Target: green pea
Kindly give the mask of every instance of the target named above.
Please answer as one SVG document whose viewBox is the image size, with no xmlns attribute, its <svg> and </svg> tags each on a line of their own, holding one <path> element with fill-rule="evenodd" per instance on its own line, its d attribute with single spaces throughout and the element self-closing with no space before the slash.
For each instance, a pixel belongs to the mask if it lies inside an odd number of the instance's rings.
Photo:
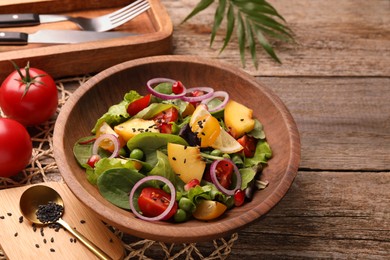
<svg viewBox="0 0 390 260">
<path fill-rule="evenodd" d="M 189 199 L 185 197 L 182 197 L 179 201 L 178 205 L 180 209 L 182 209 L 186 211 L 187 212 L 192 213 L 195 209 L 195 204 Z"/>
<path fill-rule="evenodd" d="M 210 155 L 214 156 L 218 156 L 219 157 L 223 155 L 222 151 L 221 151 L 217 149 L 213 150 L 210 152 Z"/>
<path fill-rule="evenodd" d="M 225 153 L 225 154 L 222 155 L 222 157 L 226 159 L 230 159 L 231 158 L 230 155 Z"/>
<path fill-rule="evenodd" d="M 142 160 L 144 156 L 144 152 L 140 149 L 136 148 L 132 150 L 130 154 L 130 157 L 131 159 Z"/>
<path fill-rule="evenodd" d="M 183 222 L 187 220 L 187 214 L 184 210 L 179 208 L 174 215 L 174 221 L 177 222 Z"/>
</svg>

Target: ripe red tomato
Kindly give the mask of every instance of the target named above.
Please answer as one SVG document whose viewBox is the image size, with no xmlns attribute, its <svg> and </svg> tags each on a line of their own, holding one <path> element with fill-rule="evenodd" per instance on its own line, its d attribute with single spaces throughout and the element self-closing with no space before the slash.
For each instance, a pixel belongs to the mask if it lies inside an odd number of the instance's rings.
<svg viewBox="0 0 390 260">
<path fill-rule="evenodd" d="M 247 157 L 249 158 L 254 156 L 256 149 L 257 141 L 254 137 L 246 135 L 245 135 L 240 138 L 236 140 L 242 145 L 244 149 L 243 150 L 245 157 Z"/>
<path fill-rule="evenodd" d="M 42 70 L 35 68 L 30 68 L 28 63 L 27 66 L 23 69 L 16 68 L 3 82 L 0 88 L 0 106 L 7 117 L 14 119 L 26 126 L 41 124 L 49 119 L 56 111 L 58 104 L 58 95 L 56 85 L 52 77 Z"/>
<path fill-rule="evenodd" d="M 0 118 L 0 177 L 9 177 L 15 175 L 23 170 L 27 166 L 30 161 L 32 153 L 32 142 L 29 134 L 23 125 L 16 121 L 11 119 L 5 118 Z"/>
<path fill-rule="evenodd" d="M 157 127 L 158 126 L 161 133 L 165 133 L 169 134 L 172 133 L 172 125 L 168 123 L 172 122 L 176 122 L 178 119 L 179 114 L 177 109 L 173 107 L 172 107 L 168 109 L 164 111 L 163 111 L 154 117 L 153 119 L 156 123 Z"/>
<path fill-rule="evenodd" d="M 151 94 L 149 94 L 145 96 L 130 103 L 127 109 L 127 113 L 128 112 L 130 116 L 133 116 L 148 106 L 151 98 Z"/>
<path fill-rule="evenodd" d="M 219 182 L 224 188 L 229 189 L 232 183 L 233 165 L 228 161 L 224 160 L 220 162 L 219 162 L 216 167 L 216 176 Z"/>
<path fill-rule="evenodd" d="M 146 187 L 142 189 L 142 190 L 140 195 L 138 199 L 138 205 L 144 216 L 149 217 L 155 217 L 163 213 L 170 203 L 171 195 L 160 189 L 152 187 Z M 174 215 L 177 210 L 177 201 L 174 205 L 169 214 L 162 219 L 164 220 L 168 220 Z"/>
</svg>

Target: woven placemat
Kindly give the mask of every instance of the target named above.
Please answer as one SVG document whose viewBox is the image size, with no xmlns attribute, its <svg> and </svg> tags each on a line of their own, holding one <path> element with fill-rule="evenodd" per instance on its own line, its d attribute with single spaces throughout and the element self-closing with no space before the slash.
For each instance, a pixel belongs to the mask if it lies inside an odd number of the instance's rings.
<svg viewBox="0 0 390 260">
<path fill-rule="evenodd" d="M 88 80 L 88 76 L 75 78 L 63 79 L 56 82 L 59 95 L 59 105 L 55 116 L 43 125 L 27 128 L 30 134 L 33 142 L 33 150 L 31 162 L 20 174 L 11 178 L 4 178 L 0 177 L 0 189 L 3 189 L 44 182 L 64 182 L 55 161 L 53 153 L 53 133 L 56 117 L 64 104 L 71 94 L 74 86 L 78 87 Z M 110 228 L 121 240 L 126 250 L 126 255 L 125 259 L 220 259 L 226 259 L 229 255 L 235 242 L 238 238 L 238 234 L 234 233 L 231 237 L 217 239 L 209 242 L 199 243 L 177 244 L 168 244 L 145 239 L 140 239 L 124 233 L 112 227 Z M 0 260 L 7 259 L 0 247 Z M 0 117 L 4 116 L 0 108 Z M 67 88 L 70 84 L 73 88 Z"/>
</svg>

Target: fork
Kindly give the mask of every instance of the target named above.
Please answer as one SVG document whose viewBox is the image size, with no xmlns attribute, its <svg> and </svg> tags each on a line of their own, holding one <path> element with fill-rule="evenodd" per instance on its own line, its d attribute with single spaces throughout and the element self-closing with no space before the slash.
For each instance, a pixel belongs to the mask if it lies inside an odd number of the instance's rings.
<svg viewBox="0 0 390 260">
<path fill-rule="evenodd" d="M 40 14 L 0 14 L 0 27 L 6 27 L 25 26 L 38 25 L 42 23 L 58 22 L 63 21 L 70 21 L 78 25 L 81 30 L 102 32 L 111 30 L 129 21 L 150 8 L 149 2 L 146 0 L 138 0 L 114 12 L 101 16 L 93 18 L 75 17 L 64 15 Z"/>
</svg>

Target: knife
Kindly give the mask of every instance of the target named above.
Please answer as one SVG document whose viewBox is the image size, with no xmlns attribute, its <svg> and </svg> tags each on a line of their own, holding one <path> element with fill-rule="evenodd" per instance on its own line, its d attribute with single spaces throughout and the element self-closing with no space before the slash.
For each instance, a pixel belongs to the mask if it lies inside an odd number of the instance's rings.
<svg viewBox="0 0 390 260">
<path fill-rule="evenodd" d="M 38 25 L 42 23 L 58 22 L 67 20 L 65 19 L 67 18 L 56 15 L 49 15 L 43 14 L 41 15 L 33 13 L 21 13 L 17 14 L 0 14 L 0 27 L 12 27 L 29 26 Z"/>
<path fill-rule="evenodd" d="M 68 30 L 41 30 L 34 33 L 29 34 L 22 32 L 16 32 L 0 31 L 0 45 L 26 45 L 30 43 L 38 43 L 61 44 L 65 44 L 78 43 L 108 39 L 125 37 L 135 35 L 134 33 L 116 32 L 96 32 L 90 31 Z"/>
</svg>

